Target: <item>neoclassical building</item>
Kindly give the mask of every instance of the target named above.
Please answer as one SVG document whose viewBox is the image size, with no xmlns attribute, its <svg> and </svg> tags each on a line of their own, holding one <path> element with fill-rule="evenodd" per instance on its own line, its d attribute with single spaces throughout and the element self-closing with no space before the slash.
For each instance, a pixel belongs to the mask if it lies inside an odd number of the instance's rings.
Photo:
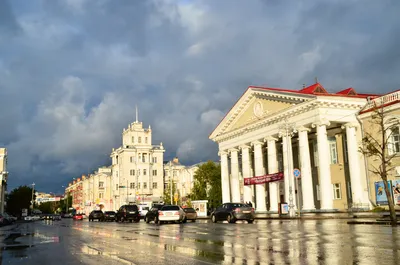
<svg viewBox="0 0 400 265">
<path fill-rule="evenodd" d="M 143 128 L 143 123 L 138 121 L 138 118 L 136 114 L 136 121 L 128 125 L 128 128 L 124 129 L 122 135 L 122 146 L 116 149 L 113 149 L 111 154 L 112 162 L 111 168 L 112 172 L 113 198 L 113 208 L 117 209 L 122 205 L 130 203 L 157 202 L 163 200 L 163 157 L 165 150 L 162 144 L 156 145 L 152 145 L 152 131 L 149 125 L 148 129 Z"/>
<path fill-rule="evenodd" d="M 279 202 L 291 203 L 295 209 L 306 211 L 331 211 L 348 209 L 352 207 L 369 207 L 370 203 L 368 191 L 364 158 L 359 149 L 362 138 L 359 122 L 357 116 L 359 112 L 375 95 L 357 93 L 352 87 L 335 93 L 329 93 L 319 82 L 299 90 L 282 89 L 250 86 L 234 105 L 211 134 L 209 138 L 218 143 L 221 160 L 221 171 L 223 202 L 252 201 L 258 212 L 277 211 Z M 299 178 L 294 178 L 293 169 L 298 169 L 301 173 Z M 244 185 L 245 182 L 258 184 Z M 271 175 L 276 173 L 275 177 L 271 179 Z"/>
</svg>

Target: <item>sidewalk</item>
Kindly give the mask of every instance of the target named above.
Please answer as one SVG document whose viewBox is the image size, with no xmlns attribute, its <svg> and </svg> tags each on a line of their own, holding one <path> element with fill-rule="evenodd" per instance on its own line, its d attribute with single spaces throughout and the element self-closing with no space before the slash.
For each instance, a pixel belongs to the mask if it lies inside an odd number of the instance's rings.
<svg viewBox="0 0 400 265">
<path fill-rule="evenodd" d="M 374 218 L 380 218 L 382 215 L 382 213 L 366 212 L 338 212 L 334 213 L 301 213 L 300 217 L 296 216 L 295 218 L 291 218 L 287 215 L 280 215 L 276 213 L 255 213 L 255 219 L 262 220 L 271 220 L 294 219 L 310 220 L 331 219 L 348 219 L 361 218 L 365 219 Z M 210 216 L 205 217 L 203 216 L 199 216 L 198 219 L 210 219 Z"/>
</svg>

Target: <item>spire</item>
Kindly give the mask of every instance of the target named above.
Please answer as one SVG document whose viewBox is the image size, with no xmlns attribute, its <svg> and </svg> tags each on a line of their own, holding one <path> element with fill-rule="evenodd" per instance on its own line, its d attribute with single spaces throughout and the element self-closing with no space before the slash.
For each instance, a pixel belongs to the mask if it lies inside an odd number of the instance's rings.
<svg viewBox="0 0 400 265">
<path fill-rule="evenodd" d="M 138 123 L 138 109 L 136 104 L 136 123 Z"/>
</svg>

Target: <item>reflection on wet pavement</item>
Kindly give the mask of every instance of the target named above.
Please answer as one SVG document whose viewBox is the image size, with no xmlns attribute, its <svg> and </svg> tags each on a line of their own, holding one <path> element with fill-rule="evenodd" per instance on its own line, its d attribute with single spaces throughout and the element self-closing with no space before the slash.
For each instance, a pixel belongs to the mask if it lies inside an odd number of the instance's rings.
<svg viewBox="0 0 400 265">
<path fill-rule="evenodd" d="M 69 219 L 56 222 L 40 222 L 25 224 L 3 236 L 1 261 L 6 264 L 13 263 L 27 264 L 19 261 L 24 260 L 32 264 L 54 264 L 49 261 L 62 260 L 64 264 L 155 264 L 319 264 L 396 264 L 400 257 L 399 228 L 393 228 L 389 226 L 349 225 L 343 220 L 260 220 L 252 224 L 243 223 L 233 224 L 222 223 L 214 224 L 203 220 L 196 223 L 158 225 L 141 222 L 137 224 L 103 223 L 83 221 L 74 221 Z M 45 254 L 49 263 L 39 261 Z"/>
</svg>

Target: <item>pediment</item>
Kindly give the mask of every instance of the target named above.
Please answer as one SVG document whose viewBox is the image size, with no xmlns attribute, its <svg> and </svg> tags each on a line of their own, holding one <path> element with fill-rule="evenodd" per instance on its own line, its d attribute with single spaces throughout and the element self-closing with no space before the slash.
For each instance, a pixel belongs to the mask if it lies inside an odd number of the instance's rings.
<svg viewBox="0 0 400 265">
<path fill-rule="evenodd" d="M 218 136 L 264 119 L 279 112 L 289 108 L 315 97 L 314 95 L 302 95 L 295 91 L 253 87 L 249 87 L 239 100 L 236 103 L 210 135 L 209 138 L 213 139 Z"/>
<path fill-rule="evenodd" d="M 275 113 L 291 107 L 294 104 L 290 102 L 286 102 L 282 100 L 277 100 L 267 99 L 260 97 L 254 97 L 245 107 L 242 111 L 230 125 L 226 131 L 230 131 L 247 125 L 264 118 Z"/>
</svg>

